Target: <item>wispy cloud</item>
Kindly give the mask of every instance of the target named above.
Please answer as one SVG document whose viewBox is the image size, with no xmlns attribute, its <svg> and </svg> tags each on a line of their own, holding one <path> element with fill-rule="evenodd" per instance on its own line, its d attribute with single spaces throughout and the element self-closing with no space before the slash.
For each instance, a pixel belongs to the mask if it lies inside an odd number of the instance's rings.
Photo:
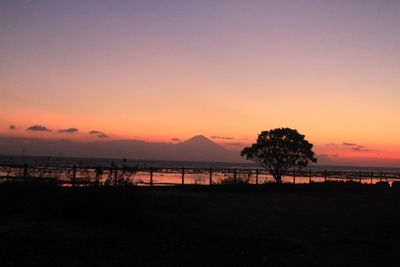
<svg viewBox="0 0 400 267">
<path fill-rule="evenodd" d="M 351 150 L 359 152 L 364 151 L 371 151 L 364 146 L 353 143 L 349 143 L 345 142 L 341 145 L 346 146 L 347 146 L 351 148 Z"/>
<path fill-rule="evenodd" d="M 32 131 L 37 131 L 45 132 L 49 132 L 53 131 L 44 126 L 40 125 L 34 125 L 30 127 L 25 130 Z"/>
<path fill-rule="evenodd" d="M 109 135 L 108 135 L 103 132 L 97 130 L 93 130 L 88 133 L 99 138 L 109 138 Z"/>
<path fill-rule="evenodd" d="M 318 154 L 317 156 L 320 158 L 337 158 L 340 156 L 336 154 Z"/>
<path fill-rule="evenodd" d="M 99 138 L 109 138 L 109 136 L 104 133 L 102 133 L 96 136 Z"/>
<path fill-rule="evenodd" d="M 236 146 L 244 146 L 246 145 L 240 142 L 227 142 L 229 143 L 225 143 L 225 145 Z"/>
<path fill-rule="evenodd" d="M 219 136 L 211 136 L 212 139 L 219 139 L 228 140 L 232 140 L 235 138 L 231 137 Z"/>
<path fill-rule="evenodd" d="M 352 147 L 352 150 L 355 151 L 369 151 L 369 149 L 367 149 L 363 146 L 355 146 L 357 147 Z"/>
<path fill-rule="evenodd" d="M 16 130 L 16 126 L 14 125 L 10 125 L 9 128 L 11 130 Z"/>
<path fill-rule="evenodd" d="M 357 144 L 344 142 L 342 145 L 347 146 L 357 146 Z"/>
<path fill-rule="evenodd" d="M 171 141 L 175 142 L 179 142 L 182 141 L 178 138 L 171 138 Z"/>
<path fill-rule="evenodd" d="M 61 129 L 57 131 L 60 133 L 74 133 L 80 131 L 76 128 L 69 128 L 67 129 Z"/>
</svg>

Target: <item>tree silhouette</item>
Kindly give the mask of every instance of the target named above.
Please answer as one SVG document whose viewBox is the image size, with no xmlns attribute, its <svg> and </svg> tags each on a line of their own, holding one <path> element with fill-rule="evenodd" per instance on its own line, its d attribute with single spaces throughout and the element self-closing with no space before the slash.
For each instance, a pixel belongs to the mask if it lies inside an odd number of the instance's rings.
<svg viewBox="0 0 400 267">
<path fill-rule="evenodd" d="M 241 152 L 241 156 L 246 156 L 247 160 L 252 160 L 269 171 L 276 181 L 278 183 L 282 183 L 282 176 L 284 176 L 288 169 L 295 167 L 306 167 L 310 161 L 313 162 L 318 162 L 312 149 L 313 145 L 304 139 L 304 135 L 300 134 L 297 130 L 288 128 L 278 128 L 267 131 L 262 131 L 258 136 L 256 143 L 249 147 L 245 147 Z"/>
</svg>

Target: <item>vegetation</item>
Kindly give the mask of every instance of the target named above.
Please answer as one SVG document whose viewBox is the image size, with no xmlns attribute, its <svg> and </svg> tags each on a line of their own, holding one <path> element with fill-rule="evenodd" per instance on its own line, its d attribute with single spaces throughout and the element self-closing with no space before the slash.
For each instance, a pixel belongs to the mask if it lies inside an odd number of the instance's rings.
<svg viewBox="0 0 400 267">
<path fill-rule="evenodd" d="M 248 173 L 237 173 L 237 174 L 232 176 L 230 175 L 227 176 L 222 179 L 217 183 L 222 185 L 233 184 L 250 184 L 251 180 L 251 172 L 246 172 Z"/>
<path fill-rule="evenodd" d="M 270 185 L 260 186 L 200 186 L 168 187 L 59 187 L 32 184 L 25 186 L 0 183 L 0 266 L 189 266 L 392 266 L 396 266 L 400 235 L 400 217 L 397 211 L 400 204 L 400 191 L 379 186 L 355 183 L 328 183 Z"/>
<path fill-rule="evenodd" d="M 240 154 L 248 159 L 254 161 L 271 173 L 277 183 L 282 183 L 282 177 L 284 176 L 288 169 L 296 167 L 306 167 L 310 161 L 313 162 L 318 162 L 312 149 L 313 145 L 306 140 L 304 135 L 301 134 L 296 130 L 288 128 L 279 128 L 268 131 L 263 131 L 258 135 L 257 142 L 249 147 L 245 147 Z"/>
</svg>

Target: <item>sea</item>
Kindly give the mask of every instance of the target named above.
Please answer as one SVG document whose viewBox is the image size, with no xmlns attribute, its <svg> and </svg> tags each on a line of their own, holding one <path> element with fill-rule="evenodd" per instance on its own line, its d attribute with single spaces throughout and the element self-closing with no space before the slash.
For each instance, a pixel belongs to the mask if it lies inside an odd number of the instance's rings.
<svg viewBox="0 0 400 267">
<path fill-rule="evenodd" d="M 120 166 L 135 167 L 173 168 L 179 168 L 183 167 L 188 168 L 194 168 L 205 169 L 209 168 L 222 169 L 253 169 L 260 168 L 258 165 L 252 162 L 245 163 L 225 162 L 192 161 L 161 160 L 127 159 L 105 158 L 90 158 L 68 157 L 33 156 L 0 155 L 0 165 L 20 165 L 27 164 L 30 166 L 69 166 L 98 167 Z M 360 172 L 376 171 L 391 172 L 395 173 L 400 171 L 400 167 L 359 166 L 344 166 L 311 164 L 305 170 L 321 171 L 328 170 L 334 171 Z"/>
</svg>

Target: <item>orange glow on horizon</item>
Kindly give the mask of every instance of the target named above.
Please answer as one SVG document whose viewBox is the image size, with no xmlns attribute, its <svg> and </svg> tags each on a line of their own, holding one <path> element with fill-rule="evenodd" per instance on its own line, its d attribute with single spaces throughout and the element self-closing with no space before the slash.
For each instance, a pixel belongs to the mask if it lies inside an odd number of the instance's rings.
<svg viewBox="0 0 400 267">
<path fill-rule="evenodd" d="M 121 120 L 114 120 L 105 119 L 100 121 L 93 117 L 76 116 L 67 114 L 45 114 L 30 112 L 28 115 L 21 111 L 13 111 L 6 112 L 2 109 L 0 124 L 0 135 L 10 137 L 21 137 L 51 139 L 66 139 L 78 142 L 85 142 L 119 140 L 142 140 L 148 142 L 155 142 L 176 143 L 172 138 L 178 138 L 180 142 L 188 139 L 197 134 L 202 134 L 229 150 L 238 152 L 245 146 L 251 145 L 255 140 L 259 131 L 251 134 L 234 135 L 230 134 L 226 135 L 216 132 L 211 131 L 195 132 L 190 129 L 170 129 L 166 128 L 163 132 L 157 131 L 157 127 L 150 127 L 142 130 L 138 129 L 130 129 L 129 125 L 124 124 Z M 344 140 L 355 140 L 353 139 L 331 139 L 325 142 L 323 138 L 317 138 L 317 133 L 306 133 L 302 132 L 306 135 L 307 140 L 314 144 L 314 150 L 317 155 L 321 155 L 337 161 L 341 163 L 348 162 L 356 162 L 359 160 L 365 160 L 370 165 L 374 165 L 374 161 L 383 164 L 393 162 L 400 162 L 400 144 L 396 143 L 396 140 L 374 140 L 375 142 L 344 145 Z M 51 132 L 34 132 L 25 130 L 34 124 L 43 125 L 52 130 Z M 110 136 L 109 138 L 99 138 L 88 133 L 92 130 L 100 131 Z M 78 128 L 80 132 L 74 133 L 59 133 L 58 129 L 72 128 L 70 127 Z M 12 130 L 8 129 L 10 124 L 15 124 L 18 129 Z M 215 139 L 212 139 L 213 136 L 219 136 Z M 89 128 L 88 125 L 95 125 Z M 37 123 L 29 123 L 34 121 Z"/>
</svg>

